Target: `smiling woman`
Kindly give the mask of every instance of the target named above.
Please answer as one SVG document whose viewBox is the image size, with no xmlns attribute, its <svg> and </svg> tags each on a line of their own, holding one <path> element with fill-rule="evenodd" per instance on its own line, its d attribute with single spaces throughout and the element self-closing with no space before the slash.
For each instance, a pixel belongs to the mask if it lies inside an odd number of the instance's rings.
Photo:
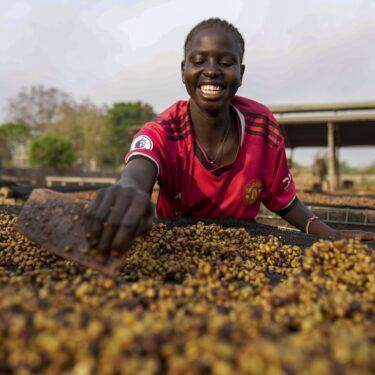
<svg viewBox="0 0 375 375">
<path fill-rule="evenodd" d="M 303 231 L 323 236 L 351 237 L 356 236 L 366 239 L 375 239 L 375 234 L 363 232 L 345 232 L 332 229 L 316 217 L 298 200 L 294 183 L 288 168 L 285 152 L 285 141 L 279 125 L 270 110 L 260 103 L 235 95 L 241 85 L 245 67 L 242 62 L 244 53 L 244 41 L 239 31 L 227 21 L 214 18 L 200 22 L 186 37 L 184 59 L 181 64 L 182 80 L 190 97 L 189 101 L 178 101 L 142 128 L 135 137 L 130 150 L 125 159 L 126 164 L 121 179 L 113 186 L 100 191 L 87 213 L 87 231 L 92 245 L 105 260 L 113 253 L 126 251 L 136 235 L 148 229 L 152 222 L 154 211 L 150 199 L 150 194 L 156 179 L 161 187 L 156 209 L 158 217 L 165 218 L 187 217 L 230 218 L 253 221 L 258 212 L 261 201 L 269 209 L 277 213 L 290 223 Z"/>
</svg>

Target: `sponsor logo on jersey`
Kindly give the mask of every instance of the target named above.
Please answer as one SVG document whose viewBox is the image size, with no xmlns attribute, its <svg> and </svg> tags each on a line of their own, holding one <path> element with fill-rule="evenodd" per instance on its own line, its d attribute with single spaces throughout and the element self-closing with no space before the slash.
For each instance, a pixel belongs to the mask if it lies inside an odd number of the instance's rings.
<svg viewBox="0 0 375 375">
<path fill-rule="evenodd" d="M 131 151 L 137 149 L 145 149 L 152 150 L 153 146 L 153 144 L 150 138 L 144 135 L 143 135 L 136 137 L 133 141 L 131 145 Z"/>
<path fill-rule="evenodd" d="M 257 201 L 261 193 L 262 188 L 262 184 L 260 180 L 257 179 L 252 181 L 247 185 L 246 184 L 244 195 L 244 200 L 246 204 L 250 205 Z"/>
<path fill-rule="evenodd" d="M 282 182 L 284 186 L 284 191 L 286 194 L 289 190 L 290 185 L 292 181 L 292 177 L 290 173 L 289 172 L 288 176 L 283 179 Z"/>
</svg>

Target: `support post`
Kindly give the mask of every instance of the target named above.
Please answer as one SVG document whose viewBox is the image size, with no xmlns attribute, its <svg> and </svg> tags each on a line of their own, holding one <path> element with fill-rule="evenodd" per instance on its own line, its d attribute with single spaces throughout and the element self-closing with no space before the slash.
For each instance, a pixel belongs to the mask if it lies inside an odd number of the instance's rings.
<svg viewBox="0 0 375 375">
<path fill-rule="evenodd" d="M 290 156 L 288 162 L 289 160 L 289 168 L 292 168 L 294 164 L 294 148 L 291 148 L 290 151 Z"/>
<path fill-rule="evenodd" d="M 338 172 L 336 156 L 335 137 L 335 131 L 334 124 L 330 121 L 327 125 L 327 131 L 328 153 L 328 171 L 329 191 L 332 193 L 336 191 L 338 187 Z"/>
</svg>

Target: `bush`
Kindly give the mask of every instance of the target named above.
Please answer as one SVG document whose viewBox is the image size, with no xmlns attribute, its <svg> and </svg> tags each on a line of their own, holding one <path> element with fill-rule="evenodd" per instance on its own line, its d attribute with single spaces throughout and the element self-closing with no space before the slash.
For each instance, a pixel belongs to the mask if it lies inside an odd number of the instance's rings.
<svg viewBox="0 0 375 375">
<path fill-rule="evenodd" d="M 31 164 L 35 166 L 46 167 L 50 167 L 58 169 L 63 169 L 71 166 L 76 161 L 77 157 L 73 150 L 71 142 L 57 135 L 46 135 L 33 138 L 30 145 L 29 154 Z"/>
</svg>

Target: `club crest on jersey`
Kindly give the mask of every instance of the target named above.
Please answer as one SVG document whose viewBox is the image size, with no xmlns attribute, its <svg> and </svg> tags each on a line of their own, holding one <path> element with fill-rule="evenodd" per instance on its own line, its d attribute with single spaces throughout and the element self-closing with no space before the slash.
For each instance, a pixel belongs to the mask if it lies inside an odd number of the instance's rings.
<svg viewBox="0 0 375 375">
<path fill-rule="evenodd" d="M 130 149 L 131 151 L 137 149 L 145 149 L 152 150 L 153 146 L 153 144 L 150 138 L 144 135 L 143 135 L 136 137 L 133 141 Z"/>
<path fill-rule="evenodd" d="M 244 193 L 244 200 L 246 204 L 250 205 L 257 201 L 261 193 L 262 188 L 262 184 L 260 180 L 253 180 L 247 185 L 246 185 Z"/>
<path fill-rule="evenodd" d="M 286 194 L 289 190 L 289 186 L 290 187 L 292 181 L 292 177 L 290 173 L 289 173 L 287 177 L 286 177 L 282 180 L 284 191 Z"/>
</svg>

